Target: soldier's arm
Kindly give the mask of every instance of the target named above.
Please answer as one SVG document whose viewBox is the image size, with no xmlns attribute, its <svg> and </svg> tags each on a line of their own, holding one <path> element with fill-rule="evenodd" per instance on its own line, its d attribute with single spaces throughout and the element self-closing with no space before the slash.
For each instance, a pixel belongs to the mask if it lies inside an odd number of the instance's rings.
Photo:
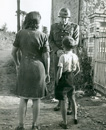
<svg viewBox="0 0 106 130">
<path fill-rule="evenodd" d="M 79 41 L 79 25 L 75 25 L 74 29 L 73 38 L 75 41 L 75 45 L 78 45 Z"/>
<path fill-rule="evenodd" d="M 51 26 L 51 28 L 49 38 L 49 43 L 51 48 L 55 53 L 58 49 L 59 48 L 55 45 L 55 41 L 53 35 L 53 26 Z"/>
</svg>

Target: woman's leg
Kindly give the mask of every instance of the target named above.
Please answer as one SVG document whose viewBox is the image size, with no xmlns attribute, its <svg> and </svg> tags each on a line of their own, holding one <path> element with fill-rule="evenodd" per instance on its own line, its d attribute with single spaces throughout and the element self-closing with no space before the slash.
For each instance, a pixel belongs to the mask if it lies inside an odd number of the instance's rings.
<svg viewBox="0 0 106 130">
<path fill-rule="evenodd" d="M 27 105 L 28 99 L 26 99 L 20 98 L 19 111 L 19 126 L 22 127 L 23 127 L 24 122 L 24 118 L 26 114 L 27 109 Z"/>
<path fill-rule="evenodd" d="M 35 99 L 31 100 L 33 101 L 33 106 L 32 110 L 33 116 L 33 121 L 32 126 L 36 126 L 37 124 L 38 119 L 40 112 L 40 99 Z"/>
<path fill-rule="evenodd" d="M 65 100 L 61 100 L 61 112 L 63 120 L 63 122 L 66 126 L 67 124 L 67 103 L 66 98 Z"/>
</svg>

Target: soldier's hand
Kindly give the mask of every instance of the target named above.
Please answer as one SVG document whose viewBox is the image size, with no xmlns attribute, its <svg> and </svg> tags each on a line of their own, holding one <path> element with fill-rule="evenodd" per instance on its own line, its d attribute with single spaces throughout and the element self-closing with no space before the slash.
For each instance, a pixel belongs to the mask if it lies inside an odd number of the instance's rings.
<svg viewBox="0 0 106 130">
<path fill-rule="evenodd" d="M 64 51 L 63 50 L 59 50 L 56 52 L 57 56 L 58 57 L 60 57 L 63 53 L 64 55 Z"/>
</svg>

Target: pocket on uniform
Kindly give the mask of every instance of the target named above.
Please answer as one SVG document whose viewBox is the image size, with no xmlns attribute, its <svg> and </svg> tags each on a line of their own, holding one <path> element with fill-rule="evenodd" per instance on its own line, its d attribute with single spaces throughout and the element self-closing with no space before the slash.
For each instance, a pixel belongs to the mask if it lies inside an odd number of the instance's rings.
<svg viewBox="0 0 106 130">
<path fill-rule="evenodd" d="M 60 30 L 54 30 L 53 34 L 54 32 L 54 37 L 55 41 L 60 41 L 61 39 L 61 35 Z"/>
</svg>

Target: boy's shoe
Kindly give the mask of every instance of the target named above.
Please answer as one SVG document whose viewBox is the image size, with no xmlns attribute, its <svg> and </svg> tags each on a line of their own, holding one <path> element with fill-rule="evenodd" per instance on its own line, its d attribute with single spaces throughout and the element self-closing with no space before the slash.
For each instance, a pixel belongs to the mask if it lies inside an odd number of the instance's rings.
<svg viewBox="0 0 106 130">
<path fill-rule="evenodd" d="M 40 126 L 32 126 L 31 130 L 40 130 Z"/>
<path fill-rule="evenodd" d="M 58 125 L 64 129 L 68 129 L 68 128 L 67 124 L 63 124 L 62 122 Z"/>
<path fill-rule="evenodd" d="M 72 115 L 72 111 L 70 110 L 68 110 L 67 113 L 67 115 Z"/>
<path fill-rule="evenodd" d="M 78 124 L 78 120 L 76 119 L 74 119 L 74 124 Z"/>
<path fill-rule="evenodd" d="M 14 129 L 16 130 L 25 130 L 24 127 L 21 127 L 19 126 Z"/>
<path fill-rule="evenodd" d="M 59 111 L 60 109 L 59 105 L 58 107 L 57 105 L 54 109 L 54 111 Z"/>
</svg>

